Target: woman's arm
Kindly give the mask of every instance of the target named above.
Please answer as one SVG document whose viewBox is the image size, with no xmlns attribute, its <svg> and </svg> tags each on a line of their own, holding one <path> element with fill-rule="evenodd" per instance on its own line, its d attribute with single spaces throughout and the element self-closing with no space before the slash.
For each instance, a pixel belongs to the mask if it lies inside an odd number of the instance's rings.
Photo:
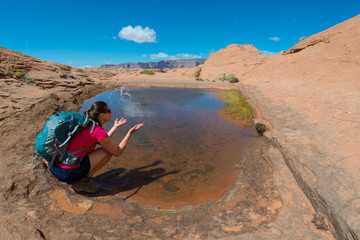
<svg viewBox="0 0 360 240">
<path fill-rule="evenodd" d="M 140 124 L 136 125 L 128 131 L 126 135 L 117 147 L 110 138 L 105 138 L 101 140 L 100 141 L 101 146 L 109 153 L 114 156 L 120 156 L 125 149 L 132 134 L 145 125 L 144 124 Z"/>
<path fill-rule="evenodd" d="M 108 134 L 110 138 L 111 138 L 117 129 L 117 128 L 126 123 L 127 120 L 123 118 L 122 117 L 119 121 L 118 118 L 116 118 L 116 119 L 113 126 L 108 132 L 107 134 Z"/>
</svg>

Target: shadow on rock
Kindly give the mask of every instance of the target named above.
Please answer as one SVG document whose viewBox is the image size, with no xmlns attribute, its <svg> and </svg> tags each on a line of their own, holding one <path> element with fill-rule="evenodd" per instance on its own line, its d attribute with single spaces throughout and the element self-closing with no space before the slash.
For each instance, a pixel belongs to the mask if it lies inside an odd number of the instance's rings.
<svg viewBox="0 0 360 240">
<path fill-rule="evenodd" d="M 98 186 L 104 190 L 95 194 L 91 194 L 91 196 L 95 196 L 114 195 L 120 192 L 124 192 L 136 189 L 136 191 L 123 199 L 125 200 L 136 194 L 144 185 L 147 185 L 161 178 L 170 174 L 176 174 L 181 171 L 175 170 L 166 172 L 165 168 L 154 168 L 149 170 L 145 170 L 145 169 L 156 166 L 162 162 L 160 160 L 149 165 L 129 170 L 121 168 L 114 169 L 99 175 L 93 178 L 93 183 Z"/>
</svg>

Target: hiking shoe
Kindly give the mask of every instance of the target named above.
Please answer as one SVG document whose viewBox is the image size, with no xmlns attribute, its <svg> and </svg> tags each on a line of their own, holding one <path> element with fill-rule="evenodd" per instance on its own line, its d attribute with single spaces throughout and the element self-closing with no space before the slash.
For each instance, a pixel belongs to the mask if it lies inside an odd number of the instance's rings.
<svg viewBox="0 0 360 240">
<path fill-rule="evenodd" d="M 81 193 L 89 193 L 91 194 L 100 192 L 102 189 L 94 184 L 91 177 L 83 177 L 72 185 L 72 189 L 76 192 Z"/>
</svg>

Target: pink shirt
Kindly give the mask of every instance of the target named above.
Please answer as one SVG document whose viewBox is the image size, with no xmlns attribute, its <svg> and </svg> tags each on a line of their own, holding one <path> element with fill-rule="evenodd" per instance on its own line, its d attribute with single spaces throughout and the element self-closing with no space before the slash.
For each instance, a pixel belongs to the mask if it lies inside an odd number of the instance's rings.
<svg viewBox="0 0 360 240">
<path fill-rule="evenodd" d="M 109 136 L 102 127 L 96 125 L 92 134 L 90 133 L 92 125 L 90 123 L 90 125 L 86 127 L 79 132 L 71 139 L 69 144 L 68 147 L 68 151 L 71 153 L 88 147 L 94 144 L 100 143 L 99 142 L 99 141 L 105 138 L 109 137 Z M 91 148 L 84 151 L 73 155 L 81 157 L 85 156 L 85 154 L 91 152 L 97 146 L 94 146 Z M 70 168 L 70 169 L 78 167 L 80 164 L 70 167 L 66 165 L 62 164 L 57 164 L 61 167 L 66 168 Z"/>
</svg>

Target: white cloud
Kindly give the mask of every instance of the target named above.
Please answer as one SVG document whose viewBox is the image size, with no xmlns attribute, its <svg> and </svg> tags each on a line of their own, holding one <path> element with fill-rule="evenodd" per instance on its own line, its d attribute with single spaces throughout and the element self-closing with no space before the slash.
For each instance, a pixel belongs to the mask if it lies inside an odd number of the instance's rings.
<svg viewBox="0 0 360 240">
<path fill-rule="evenodd" d="M 278 41 L 276 42 L 280 41 L 280 38 L 275 36 L 276 37 L 270 37 L 269 39 L 273 41 Z"/>
<path fill-rule="evenodd" d="M 118 38 L 115 36 L 111 37 L 115 40 Z"/>
<path fill-rule="evenodd" d="M 260 50 L 261 53 L 267 56 L 274 54 L 278 53 L 276 52 L 272 52 L 264 50 Z"/>
<path fill-rule="evenodd" d="M 136 43 L 151 42 L 157 42 L 156 39 L 156 33 L 153 29 L 147 28 L 149 27 L 144 28 L 141 26 L 139 26 L 139 25 L 134 28 L 133 27 L 129 25 L 130 26 L 124 27 L 122 28 L 118 35 L 121 39 L 123 39 L 136 42 Z"/>
<path fill-rule="evenodd" d="M 149 58 L 154 60 L 157 59 L 167 59 L 170 57 L 166 54 L 164 53 L 160 53 L 156 54 L 151 54 L 150 53 Z"/>
<path fill-rule="evenodd" d="M 183 53 L 179 54 L 176 54 L 176 58 L 177 57 L 180 59 L 193 59 L 202 58 L 202 57 L 198 55 L 188 54 Z"/>
<path fill-rule="evenodd" d="M 77 68 L 90 68 L 94 67 L 94 66 L 88 64 L 86 65 L 80 66 Z"/>
<path fill-rule="evenodd" d="M 145 54 L 143 54 L 142 57 L 147 58 L 147 55 Z"/>
<path fill-rule="evenodd" d="M 171 55 L 173 56 L 169 56 L 165 59 L 168 60 L 178 60 L 180 59 L 176 56 L 175 56 Z"/>
<path fill-rule="evenodd" d="M 151 59 L 156 60 L 160 59 L 171 60 L 188 59 L 195 59 L 202 58 L 201 56 L 192 54 L 188 54 L 182 53 L 174 55 L 169 55 L 165 53 L 161 53 L 161 52 L 157 54 L 151 54 L 147 56 L 146 54 L 141 55 L 145 58 L 149 57 Z"/>
</svg>

